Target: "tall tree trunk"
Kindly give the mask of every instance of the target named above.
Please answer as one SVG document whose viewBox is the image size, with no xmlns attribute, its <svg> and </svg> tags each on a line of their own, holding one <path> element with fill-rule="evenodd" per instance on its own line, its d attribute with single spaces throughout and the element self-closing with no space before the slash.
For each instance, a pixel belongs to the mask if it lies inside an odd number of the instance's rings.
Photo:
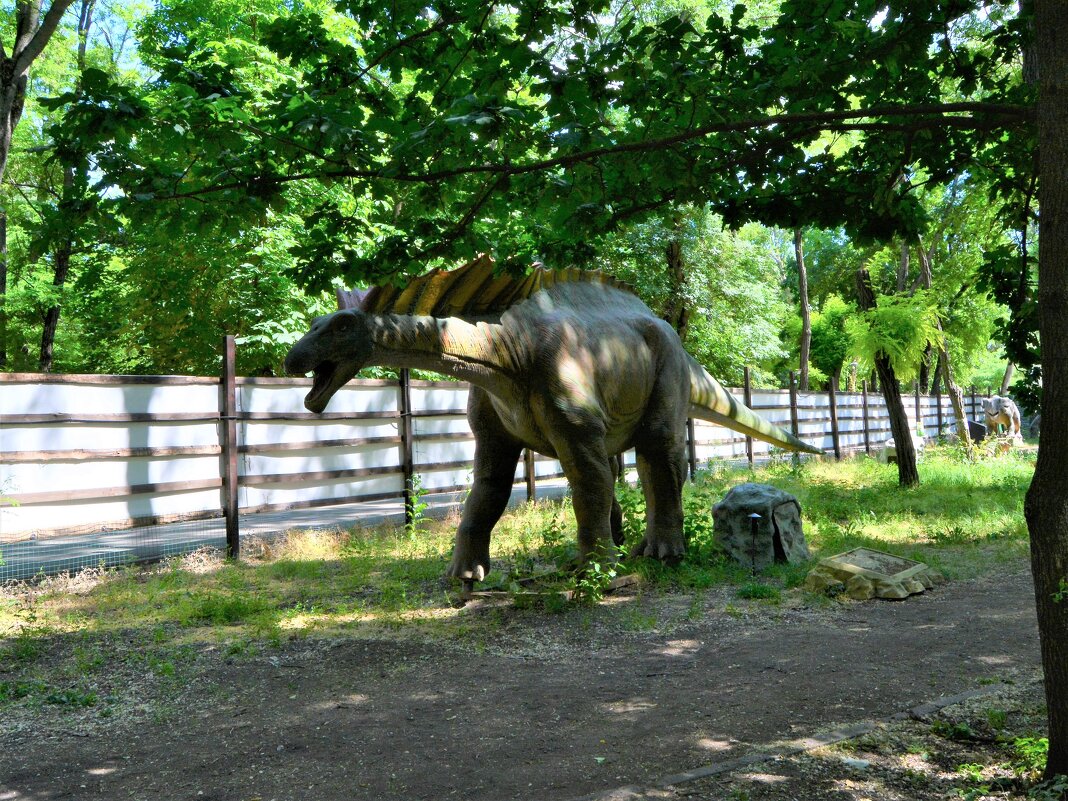
<svg viewBox="0 0 1068 801">
<path fill-rule="evenodd" d="M 40 349 L 39 368 L 41 372 L 51 372 L 53 367 L 55 338 L 61 311 L 61 301 L 57 300 L 55 304 L 47 310 L 44 316 Z M 96 0 L 81 0 L 77 29 L 78 45 L 76 62 L 78 73 L 74 94 L 77 98 L 81 92 L 81 77 L 86 67 L 87 44 Z M 53 285 L 60 291 L 65 284 L 69 273 L 74 245 L 74 231 L 68 228 L 61 242 L 54 250 L 54 272 Z M 67 202 L 74 184 L 75 174 L 75 167 L 65 167 L 64 172 L 62 202 Z"/>
<path fill-rule="evenodd" d="M 923 391 L 930 385 L 931 377 L 931 369 L 932 361 L 936 359 L 932 347 L 929 342 L 924 350 L 920 363 L 918 371 L 918 382 Z"/>
<path fill-rule="evenodd" d="M 1025 516 L 1028 524 L 1049 723 L 1049 749 L 1045 777 L 1068 773 L 1068 599 L 1061 592 L 1068 581 L 1068 179 L 1068 68 L 1068 4 L 1061 2 L 1035 2 L 1035 26 L 1038 61 L 1038 146 L 1041 181 L 1039 186 L 1040 236 L 1038 301 L 1043 380 L 1042 425 L 1036 470 L 1026 497 Z"/>
<path fill-rule="evenodd" d="M 15 64 L 14 58 L 5 58 L 0 66 L 0 183 L 5 175 L 13 132 L 22 114 L 27 80 L 25 74 L 21 78 L 14 76 Z M 2 222 L 0 229 L 0 369 L 6 368 L 8 359 L 8 340 L 7 336 L 8 322 L 7 297 L 8 274 L 7 233 L 7 214 L 6 207 L 0 206 L 0 218 Z"/>
<path fill-rule="evenodd" d="M 1006 396 L 1013 377 L 1015 366 L 1013 362 L 1009 361 L 1006 366 L 1001 384 L 999 390 L 999 395 Z"/>
<path fill-rule="evenodd" d="M 906 412 L 902 401 L 899 384 L 889 358 L 882 352 L 876 354 L 875 367 L 890 420 L 891 432 L 894 439 L 899 476 L 899 484 L 904 487 L 917 486 L 919 482 L 915 450 Z M 876 301 L 867 269 L 861 268 L 855 275 L 859 309 L 866 311 L 876 307 Z"/>
<path fill-rule="evenodd" d="M 963 393 L 954 378 L 951 360 L 940 320 L 936 324 L 942 340 L 938 348 L 938 362 L 941 369 L 945 387 L 953 408 L 959 444 L 970 458 L 972 454 L 972 443 L 968 426 L 968 422 L 963 403 Z M 918 284 L 925 289 L 930 289 L 932 285 L 931 253 L 924 249 L 922 242 L 917 239 L 917 249 L 921 264 Z M 928 354 L 932 351 L 929 343 L 925 352 L 925 360 L 929 359 Z M 926 380 L 925 376 L 920 380 Z"/>
<path fill-rule="evenodd" d="M 917 238 L 916 242 L 917 252 L 920 258 L 920 270 L 910 294 L 914 294 L 917 288 L 931 289 L 932 279 L 931 265 L 932 251 L 924 249 L 922 241 Z M 930 381 L 930 370 L 933 354 L 932 343 L 928 343 L 925 347 L 918 369 L 919 373 L 918 379 L 921 386 L 926 388 Z M 899 285 L 899 291 L 903 291 L 908 278 L 908 261 L 909 245 L 906 239 L 902 244 L 902 261 L 905 266 L 905 272 L 903 276 L 900 271 L 898 275 Z"/>
<path fill-rule="evenodd" d="M 7 217 L 6 210 L 0 205 L 0 371 L 7 368 L 7 281 L 8 277 L 7 258 Z"/>
<path fill-rule="evenodd" d="M 40 372 L 51 372 L 53 366 L 54 344 L 61 308 L 59 301 L 47 310 L 44 317 L 40 350 L 39 367 Z M 58 288 L 63 288 L 69 273 L 71 252 L 71 241 L 68 237 L 54 253 L 55 264 L 53 285 Z"/>
<path fill-rule="evenodd" d="M 908 279 L 910 263 L 910 246 L 908 240 L 906 239 L 901 242 L 896 279 L 896 288 L 899 293 L 905 292 L 908 286 Z"/>
<path fill-rule="evenodd" d="M 2 183 L 9 156 L 13 133 L 22 115 L 30 66 L 42 52 L 57 28 L 61 19 L 74 0 L 53 0 L 43 19 L 40 15 L 42 0 L 32 0 L 15 4 L 15 35 L 10 54 L 0 41 L 0 183 Z M 8 346 L 7 339 L 7 304 L 6 209 L 0 208 L 0 217 L 4 219 L 0 251 L 0 368 L 6 367 Z"/>
<path fill-rule="evenodd" d="M 931 378 L 929 394 L 933 395 L 938 392 L 941 380 L 941 373 L 942 369 L 941 364 L 941 356 L 940 353 L 935 355 L 935 366 Z"/>
<path fill-rule="evenodd" d="M 967 417 L 964 409 L 963 392 L 954 379 L 947 348 L 944 342 L 939 350 L 939 364 L 946 389 L 954 414 L 959 442 L 966 455 L 972 456 L 972 446 Z M 941 324 L 939 323 L 938 327 L 941 332 Z"/>
<path fill-rule="evenodd" d="M 798 273 L 798 284 L 800 311 L 802 326 L 800 343 L 799 368 L 799 389 L 806 392 L 809 388 L 809 365 L 811 342 L 811 318 L 809 304 L 809 296 L 807 270 L 804 259 L 802 230 L 798 228 L 794 230 L 793 244 Z"/>
<path fill-rule="evenodd" d="M 676 236 L 670 240 L 665 249 L 665 257 L 672 284 L 671 295 L 664 313 L 664 319 L 674 327 L 680 338 L 684 341 L 687 332 L 690 312 L 685 293 L 686 273 L 682 242 L 678 235 L 678 230 L 680 222 L 676 220 Z"/>
</svg>

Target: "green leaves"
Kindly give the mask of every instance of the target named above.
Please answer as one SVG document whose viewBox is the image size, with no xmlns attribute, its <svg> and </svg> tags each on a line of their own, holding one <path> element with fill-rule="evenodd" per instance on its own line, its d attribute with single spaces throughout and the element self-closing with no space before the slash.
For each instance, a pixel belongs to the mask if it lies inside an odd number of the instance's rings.
<svg viewBox="0 0 1068 801">
<path fill-rule="evenodd" d="M 941 343 L 941 335 L 938 329 L 938 313 L 927 291 L 919 290 L 913 295 L 881 296 L 877 298 L 877 307 L 845 321 L 846 328 L 852 339 L 857 355 L 863 363 L 862 371 L 871 371 L 876 355 L 883 354 L 888 357 L 899 379 L 910 382 L 916 375 L 928 342 L 937 348 Z"/>
</svg>

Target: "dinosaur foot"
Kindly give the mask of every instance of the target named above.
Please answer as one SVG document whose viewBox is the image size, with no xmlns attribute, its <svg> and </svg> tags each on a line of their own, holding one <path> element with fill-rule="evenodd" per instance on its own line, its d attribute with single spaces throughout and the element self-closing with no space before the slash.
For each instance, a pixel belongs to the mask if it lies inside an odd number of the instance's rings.
<svg viewBox="0 0 1068 801">
<path fill-rule="evenodd" d="M 643 556 L 653 558 L 671 565 L 679 564 L 685 553 L 685 543 L 668 540 L 650 540 L 646 537 L 631 551 L 630 556 L 635 557 Z"/>
<path fill-rule="evenodd" d="M 488 557 L 484 560 L 473 558 L 461 558 L 455 555 L 446 573 L 446 577 L 459 579 L 465 583 L 482 582 L 490 569 Z"/>
</svg>

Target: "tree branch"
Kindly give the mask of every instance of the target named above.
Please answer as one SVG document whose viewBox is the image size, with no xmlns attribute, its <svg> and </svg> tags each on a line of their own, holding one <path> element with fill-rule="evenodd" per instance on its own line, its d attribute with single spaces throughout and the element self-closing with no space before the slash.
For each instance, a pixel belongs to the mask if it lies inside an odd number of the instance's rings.
<svg viewBox="0 0 1068 801">
<path fill-rule="evenodd" d="M 1028 123 L 1034 119 L 1033 108 L 1013 105 L 964 102 L 957 103 L 875 108 L 864 110 L 775 115 L 713 124 L 666 137 L 623 143 L 522 164 L 511 163 L 470 165 L 432 172 L 388 174 L 386 168 L 374 169 L 344 168 L 251 179 L 246 181 L 200 188 L 174 194 L 162 199 L 177 199 L 242 188 L 258 182 L 286 183 L 321 178 L 353 178 L 387 180 L 402 183 L 432 183 L 472 174 L 524 175 L 619 155 L 665 149 L 714 134 L 803 125 L 829 130 L 872 130 L 874 123 L 847 121 L 883 117 L 921 117 L 936 115 L 913 123 L 908 129 L 951 127 L 983 128 Z M 947 115 L 964 113 L 1004 118 L 997 121 Z M 897 130 L 902 127 L 885 124 L 882 130 Z"/>
<path fill-rule="evenodd" d="M 14 75 L 20 75 L 26 71 L 30 65 L 41 53 L 54 33 L 67 9 L 73 4 L 74 0 L 53 0 L 41 23 L 25 46 L 16 50 L 13 54 L 15 60 L 14 69 Z M 40 1 L 35 4 L 39 11 Z"/>
</svg>

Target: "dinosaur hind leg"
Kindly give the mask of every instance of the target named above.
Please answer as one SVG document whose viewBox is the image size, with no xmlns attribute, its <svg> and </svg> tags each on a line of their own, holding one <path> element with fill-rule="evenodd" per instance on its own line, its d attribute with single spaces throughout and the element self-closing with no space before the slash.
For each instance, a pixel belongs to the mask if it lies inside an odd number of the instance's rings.
<svg viewBox="0 0 1068 801">
<path fill-rule="evenodd" d="M 667 442 L 662 447 L 648 448 L 637 448 L 637 466 L 646 500 L 646 532 L 642 541 L 637 545 L 631 554 L 651 557 L 670 562 L 678 561 L 684 555 L 686 546 L 683 530 L 682 487 L 686 474 L 686 456 L 684 447 Z"/>
<path fill-rule="evenodd" d="M 675 563 L 684 556 L 686 545 L 683 528 L 682 489 L 687 473 L 686 436 L 686 415 L 688 410 L 689 388 L 687 359 L 673 331 L 664 335 L 663 347 L 670 358 L 666 358 L 648 402 L 644 419 L 635 442 L 638 471 L 646 501 L 646 531 L 643 539 L 632 552 L 636 555 L 643 555 Z"/>
</svg>

